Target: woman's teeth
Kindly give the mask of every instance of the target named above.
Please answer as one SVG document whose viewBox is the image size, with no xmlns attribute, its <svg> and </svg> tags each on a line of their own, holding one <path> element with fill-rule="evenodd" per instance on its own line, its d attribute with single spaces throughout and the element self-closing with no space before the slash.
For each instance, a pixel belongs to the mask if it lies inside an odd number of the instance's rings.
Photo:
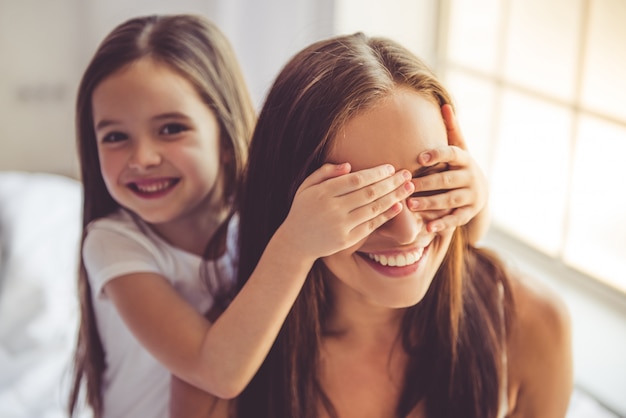
<svg viewBox="0 0 626 418">
<path fill-rule="evenodd" d="M 384 266 L 397 267 L 402 267 L 410 265 L 418 262 L 421 258 L 423 254 L 424 248 L 417 250 L 405 253 L 390 255 L 368 254 L 368 257 L 378 263 Z"/>
</svg>

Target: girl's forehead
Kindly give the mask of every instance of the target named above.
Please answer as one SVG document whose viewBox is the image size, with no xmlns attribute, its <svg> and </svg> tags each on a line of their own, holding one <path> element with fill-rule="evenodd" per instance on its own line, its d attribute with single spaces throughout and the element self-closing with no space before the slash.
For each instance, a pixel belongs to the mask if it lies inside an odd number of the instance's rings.
<svg viewBox="0 0 626 418">
<path fill-rule="evenodd" d="M 172 67 L 164 62 L 156 59 L 150 56 L 144 56 L 128 62 L 115 69 L 101 79 L 96 87 L 113 79 L 121 79 L 136 75 L 148 75 L 153 76 L 181 78 L 186 79 L 181 74 Z"/>
<path fill-rule="evenodd" d="M 148 58 L 143 58 L 121 68 L 102 80 L 95 88 L 91 97 L 94 122 L 98 123 L 98 119 L 106 119 L 125 120 L 129 118 L 148 118 L 156 115 L 175 112 L 187 112 L 199 108 L 206 111 L 206 105 L 191 82 L 167 65 Z"/>
<path fill-rule="evenodd" d="M 373 106 L 349 119 L 341 128 L 333 139 L 329 152 L 328 161 L 337 163 L 350 162 L 354 170 L 364 169 L 385 163 L 390 163 L 398 169 L 405 168 L 412 171 L 417 168 L 417 155 L 422 151 L 447 145 L 447 137 L 445 127 L 439 106 L 431 98 L 405 87 L 396 89 L 393 93 L 379 101 Z"/>
</svg>

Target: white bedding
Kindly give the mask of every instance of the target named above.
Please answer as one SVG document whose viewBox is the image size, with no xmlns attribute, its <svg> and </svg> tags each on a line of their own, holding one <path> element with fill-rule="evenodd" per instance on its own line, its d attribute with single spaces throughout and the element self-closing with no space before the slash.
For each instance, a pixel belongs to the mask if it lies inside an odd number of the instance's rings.
<svg viewBox="0 0 626 418">
<path fill-rule="evenodd" d="M 43 418 L 62 417 L 69 383 L 68 365 L 71 360 L 77 327 L 78 307 L 75 287 L 80 226 L 81 197 L 80 186 L 76 180 L 56 175 L 13 172 L 0 172 L 0 244 L 4 250 L 0 265 L 0 418 L 34 417 Z"/>
</svg>

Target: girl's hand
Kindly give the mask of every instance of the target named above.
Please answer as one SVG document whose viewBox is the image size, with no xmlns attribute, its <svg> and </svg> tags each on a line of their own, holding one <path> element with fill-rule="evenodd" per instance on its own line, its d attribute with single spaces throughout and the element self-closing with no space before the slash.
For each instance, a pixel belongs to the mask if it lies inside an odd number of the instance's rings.
<svg viewBox="0 0 626 418">
<path fill-rule="evenodd" d="M 289 242 L 289 251 L 312 262 L 321 257 L 328 256 L 353 245 L 365 238 L 374 230 L 398 214 L 402 208 L 402 203 L 414 190 L 410 172 L 402 169 L 396 173 L 394 167 L 388 164 L 351 173 L 351 167 L 348 162 L 340 165 L 326 164 L 306 178 L 297 191 L 289 213 L 277 232 L 285 240 Z"/>
<path fill-rule="evenodd" d="M 442 108 L 442 114 L 447 132 L 449 146 L 422 152 L 418 157 L 418 162 L 423 166 L 432 167 L 425 176 L 414 179 L 415 191 L 414 197 L 407 200 L 409 208 L 416 211 L 449 210 L 450 212 L 439 218 L 428 222 L 427 229 L 432 233 L 446 228 L 464 225 L 471 221 L 470 228 L 470 240 L 472 244 L 482 237 L 487 228 L 488 221 L 485 207 L 488 199 L 488 187 L 486 178 L 478 165 L 466 150 L 466 145 L 459 128 L 451 106 L 446 104 Z M 481 216 L 472 221 L 480 212 Z"/>
</svg>

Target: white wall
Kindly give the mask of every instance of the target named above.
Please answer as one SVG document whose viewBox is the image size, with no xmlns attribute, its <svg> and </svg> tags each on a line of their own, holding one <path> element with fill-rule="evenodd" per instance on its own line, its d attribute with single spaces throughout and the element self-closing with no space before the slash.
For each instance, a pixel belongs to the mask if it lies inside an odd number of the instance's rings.
<svg viewBox="0 0 626 418">
<path fill-rule="evenodd" d="M 215 19 L 230 39 L 242 65 L 254 101 L 260 110 L 266 93 L 278 72 L 291 56 L 312 42 L 332 35 L 334 18 L 333 0 L 267 0 L 263 1 L 247 0 L 223 0 L 217 2 Z"/>
<path fill-rule="evenodd" d="M 0 0 L 0 170 L 41 170 L 69 174 L 75 171 L 73 124 L 73 101 L 75 81 L 79 74 L 77 62 L 78 41 L 80 37 L 77 24 L 78 18 L 77 0 L 51 0 L 47 1 L 25 0 L 18 1 Z"/>
</svg>

